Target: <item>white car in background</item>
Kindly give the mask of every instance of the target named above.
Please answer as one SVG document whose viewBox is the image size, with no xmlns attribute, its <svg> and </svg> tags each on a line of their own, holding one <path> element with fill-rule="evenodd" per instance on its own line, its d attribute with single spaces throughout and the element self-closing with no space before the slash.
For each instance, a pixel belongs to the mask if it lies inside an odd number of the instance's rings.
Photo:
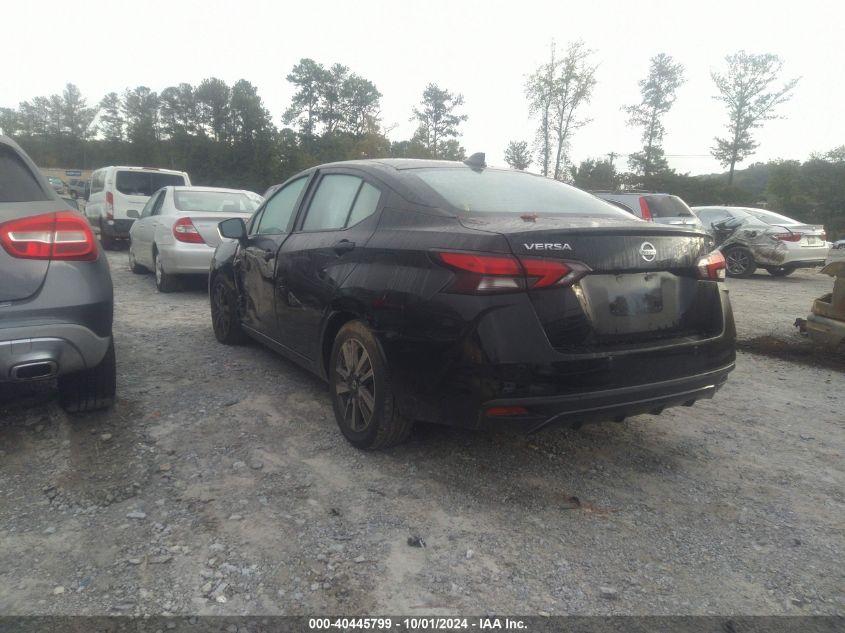
<svg viewBox="0 0 845 633">
<path fill-rule="evenodd" d="M 136 275 L 154 270 L 157 289 L 161 292 L 171 292 L 177 288 L 180 275 L 201 274 L 207 276 L 214 251 L 221 239 L 217 227 L 221 221 L 232 218 L 248 219 L 259 206 L 254 194 L 244 190 L 204 187 L 167 186 L 153 193 L 141 212 L 131 211 L 129 217 L 136 219 L 130 230 L 129 267 Z"/>
<path fill-rule="evenodd" d="M 103 248 L 108 250 L 114 247 L 117 240 L 126 240 L 134 220 L 129 211 L 135 211 L 138 215 L 153 193 L 167 185 L 191 185 L 190 178 L 186 172 L 155 168 L 124 166 L 108 166 L 92 172 L 89 195 L 85 208 L 85 214 L 91 224 L 99 234 Z"/>
<path fill-rule="evenodd" d="M 699 206 L 691 208 L 706 228 L 712 230 L 716 238 L 716 244 L 726 258 L 727 274 L 734 277 L 748 277 L 759 267 L 778 277 L 787 276 L 799 268 L 819 267 L 823 265 L 829 249 L 824 227 L 811 225 L 765 209 L 722 206 Z"/>
</svg>

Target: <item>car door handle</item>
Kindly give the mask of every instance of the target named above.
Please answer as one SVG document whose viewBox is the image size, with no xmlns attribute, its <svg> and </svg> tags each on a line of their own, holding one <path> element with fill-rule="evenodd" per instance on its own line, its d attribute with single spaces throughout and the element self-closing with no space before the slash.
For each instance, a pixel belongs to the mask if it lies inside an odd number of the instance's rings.
<svg viewBox="0 0 845 633">
<path fill-rule="evenodd" d="M 332 249 L 339 255 L 352 251 L 355 247 L 355 243 L 350 241 L 346 239 L 342 239 L 333 245 Z"/>
</svg>

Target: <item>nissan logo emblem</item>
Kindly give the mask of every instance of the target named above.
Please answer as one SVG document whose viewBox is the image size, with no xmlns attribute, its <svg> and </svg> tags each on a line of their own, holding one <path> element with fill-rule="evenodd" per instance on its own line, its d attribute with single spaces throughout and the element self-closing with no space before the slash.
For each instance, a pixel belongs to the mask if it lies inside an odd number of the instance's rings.
<svg viewBox="0 0 845 633">
<path fill-rule="evenodd" d="M 654 261 L 657 255 L 657 251 L 653 244 L 647 242 L 643 242 L 640 247 L 639 252 L 641 256 L 646 262 L 650 262 Z"/>
</svg>

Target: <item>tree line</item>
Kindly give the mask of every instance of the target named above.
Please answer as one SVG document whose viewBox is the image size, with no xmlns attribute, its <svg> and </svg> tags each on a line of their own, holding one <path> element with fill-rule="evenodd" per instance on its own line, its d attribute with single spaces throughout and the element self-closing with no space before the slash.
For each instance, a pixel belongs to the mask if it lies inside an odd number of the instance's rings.
<svg viewBox="0 0 845 633">
<path fill-rule="evenodd" d="M 207 78 L 196 85 L 184 83 L 155 92 L 145 85 L 107 94 L 95 105 L 90 105 L 75 85 L 68 83 L 62 93 L 24 101 L 15 108 L 0 108 L 0 131 L 17 139 L 39 165 L 91 168 L 109 164 L 140 164 L 185 169 L 196 183 L 246 188 L 258 191 L 312 165 L 339 160 L 384 157 L 463 159 L 467 153 L 460 142 L 462 126 L 468 119 L 463 96 L 431 82 L 423 88 L 419 103 L 409 110 L 409 119 L 417 127 L 409 140 L 391 141 L 381 115 L 381 93 L 373 82 L 338 62 L 327 66 L 305 57 L 285 77 L 295 91 L 281 118 L 284 126 L 278 128 L 254 85 L 243 78 L 230 85 L 218 78 Z M 511 141 L 505 149 L 505 159 L 512 168 L 525 170 L 534 166 L 541 174 L 589 189 L 625 188 L 667 191 L 684 197 L 691 204 L 719 203 L 792 205 L 810 221 L 825 217 L 833 230 L 840 228 L 844 205 L 835 183 L 822 182 L 824 175 L 840 178 L 845 159 L 839 149 L 814 157 L 802 164 L 791 161 L 771 165 L 772 185 L 760 191 L 740 187 L 736 165 L 753 155 L 758 146 L 753 134 L 764 122 L 778 116 L 777 108 L 790 98 L 799 79 L 782 80 L 783 61 L 775 55 L 738 52 L 725 58 L 725 68 L 711 72 L 716 99 L 725 105 L 725 132 L 715 137 L 711 152 L 728 170 L 727 177 L 690 177 L 670 169 L 664 152 L 665 116 L 675 103 L 677 91 L 684 82 L 685 67 L 664 52 L 653 57 L 640 84 L 640 101 L 621 107 L 628 124 L 641 132 L 642 148 L 628 156 L 628 170 L 618 172 L 614 153 L 573 164 L 568 151 L 577 132 L 590 123 L 589 106 L 597 79 L 595 52 L 578 40 L 560 50 L 552 43 L 548 59 L 528 75 L 524 88 L 528 114 L 537 125 L 534 139 Z"/>
</svg>

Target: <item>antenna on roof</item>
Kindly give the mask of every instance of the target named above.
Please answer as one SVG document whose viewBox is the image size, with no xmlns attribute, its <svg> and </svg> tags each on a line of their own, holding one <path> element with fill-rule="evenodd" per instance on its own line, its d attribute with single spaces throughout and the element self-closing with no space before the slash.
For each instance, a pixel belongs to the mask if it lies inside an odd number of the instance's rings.
<svg viewBox="0 0 845 633">
<path fill-rule="evenodd" d="M 481 152 L 478 152 L 471 155 L 470 157 L 463 161 L 466 165 L 475 170 L 480 170 L 486 167 L 486 160 L 485 153 Z"/>
</svg>

